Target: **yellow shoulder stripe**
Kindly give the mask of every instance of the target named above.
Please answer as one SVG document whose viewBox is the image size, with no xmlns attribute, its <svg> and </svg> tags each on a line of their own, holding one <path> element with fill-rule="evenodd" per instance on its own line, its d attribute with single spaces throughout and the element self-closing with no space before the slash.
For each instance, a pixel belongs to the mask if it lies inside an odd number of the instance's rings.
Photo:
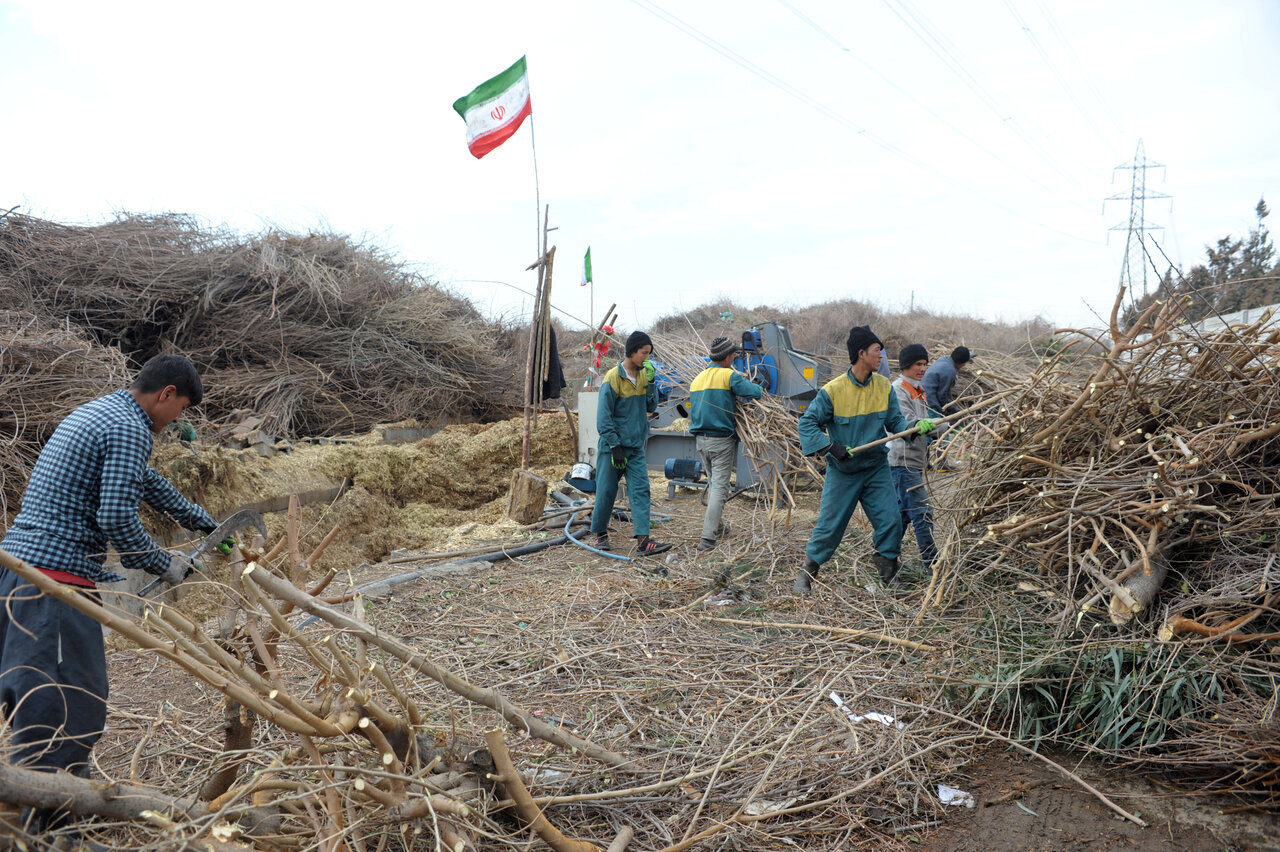
<svg viewBox="0 0 1280 852">
<path fill-rule="evenodd" d="M 832 403 L 833 415 L 837 417 L 850 418 L 862 415 L 881 413 L 887 410 L 892 387 L 888 380 L 878 373 L 873 373 L 868 384 L 864 386 L 857 385 L 847 373 L 827 383 L 824 388 Z"/>
<path fill-rule="evenodd" d="M 716 366 L 708 368 L 697 375 L 690 386 L 690 392 L 713 390 L 730 390 L 733 369 Z"/>
</svg>

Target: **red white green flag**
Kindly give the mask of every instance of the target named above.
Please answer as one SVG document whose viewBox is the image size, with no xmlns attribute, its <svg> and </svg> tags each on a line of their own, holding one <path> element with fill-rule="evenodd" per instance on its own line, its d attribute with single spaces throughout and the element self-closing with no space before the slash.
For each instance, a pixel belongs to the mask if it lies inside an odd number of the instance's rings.
<svg viewBox="0 0 1280 852">
<path fill-rule="evenodd" d="M 526 58 L 522 56 L 515 64 L 497 76 L 479 85 L 467 95 L 454 102 L 453 107 L 466 122 L 468 148 L 476 158 L 480 158 L 500 145 L 513 135 L 527 116 L 531 115 L 530 90 L 526 66 Z"/>
</svg>

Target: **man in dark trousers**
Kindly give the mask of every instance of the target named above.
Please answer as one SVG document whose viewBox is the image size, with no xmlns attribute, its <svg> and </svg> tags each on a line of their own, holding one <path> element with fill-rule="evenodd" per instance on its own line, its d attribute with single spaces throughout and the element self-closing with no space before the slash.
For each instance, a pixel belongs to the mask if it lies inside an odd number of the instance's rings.
<svg viewBox="0 0 1280 852">
<path fill-rule="evenodd" d="M 732 368 L 733 360 L 739 350 L 733 341 L 726 337 L 717 337 L 712 341 L 708 358 L 711 364 L 694 378 L 690 386 L 690 414 L 689 431 L 696 436 L 696 446 L 708 475 L 707 506 L 702 534 L 697 549 L 702 552 L 713 549 L 724 530 L 722 519 L 724 506 L 729 495 L 731 473 L 736 459 L 737 445 L 735 418 L 735 398 L 758 399 L 763 395 L 763 388 Z"/>
<path fill-rule="evenodd" d="M 831 557 L 842 540 L 856 506 L 861 504 L 873 527 L 875 551 L 872 559 L 885 586 L 896 586 L 902 531 L 899 507 L 883 445 L 853 453 L 855 449 L 891 434 L 914 428 L 925 435 L 935 427 L 929 418 L 906 422 L 888 380 L 877 372 L 882 356 L 882 343 L 867 325 L 852 328 L 846 342 L 851 368 L 822 387 L 799 420 L 801 451 L 807 455 L 825 455 L 827 465 L 818 518 L 806 548 L 806 560 L 797 575 L 792 592 L 798 595 L 808 594 L 821 565 Z"/>
<path fill-rule="evenodd" d="M 40 452 L 18 513 L 0 548 L 97 602 L 96 584 L 124 579 L 103 567 L 109 543 L 116 549 L 125 568 L 145 570 L 173 585 L 183 580 L 194 567 L 184 556 L 174 556 L 157 546 L 140 522 L 139 505 L 143 501 L 190 530 L 210 532 L 218 525 L 204 509 L 193 504 L 149 464 L 154 436 L 175 421 L 187 406 L 200 403 L 203 385 L 193 364 L 181 355 L 160 355 L 149 360 L 129 387 L 83 405 L 64 419 Z M 12 760 L 30 768 L 68 771 L 87 777 L 89 756 L 105 725 L 108 684 L 102 628 L 98 622 L 6 570 L 0 568 L 0 704 L 12 729 Z"/>
</svg>

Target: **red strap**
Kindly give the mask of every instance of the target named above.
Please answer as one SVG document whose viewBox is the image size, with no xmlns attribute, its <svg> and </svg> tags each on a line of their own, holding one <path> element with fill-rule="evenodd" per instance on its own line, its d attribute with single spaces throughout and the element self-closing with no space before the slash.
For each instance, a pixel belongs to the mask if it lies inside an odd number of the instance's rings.
<svg viewBox="0 0 1280 852">
<path fill-rule="evenodd" d="M 75 574 L 54 569 L 36 568 L 43 573 L 53 579 L 60 582 L 81 587 L 96 589 L 96 583 L 93 581 Z"/>
</svg>

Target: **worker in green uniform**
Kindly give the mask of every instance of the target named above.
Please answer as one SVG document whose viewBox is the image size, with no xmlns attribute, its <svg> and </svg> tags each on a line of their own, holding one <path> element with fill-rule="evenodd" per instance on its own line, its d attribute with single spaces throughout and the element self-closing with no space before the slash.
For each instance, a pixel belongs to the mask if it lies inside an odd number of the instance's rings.
<svg viewBox="0 0 1280 852">
<path fill-rule="evenodd" d="M 650 539 L 650 489 L 645 452 L 649 412 L 656 412 L 658 400 L 655 382 L 655 369 L 650 359 L 653 347 L 649 335 L 637 330 L 626 339 L 624 360 L 606 373 L 599 394 L 597 413 L 597 429 L 599 436 L 597 451 L 596 497 L 590 530 L 595 534 L 595 548 L 606 551 L 613 550 L 608 535 L 608 527 L 621 478 L 625 477 L 638 556 L 650 556 L 669 550 L 672 545 Z"/>
<path fill-rule="evenodd" d="M 690 386 L 689 431 L 696 436 L 696 446 L 708 475 L 707 505 L 702 534 L 697 549 L 702 552 L 713 549 L 726 528 L 722 520 L 724 506 L 729 496 L 731 473 L 736 459 L 738 443 L 735 420 L 735 399 L 760 399 L 764 389 L 731 367 L 739 349 L 728 337 L 717 337 L 711 343 L 708 359 L 712 364 L 695 377 Z"/>
<path fill-rule="evenodd" d="M 852 328 L 846 341 L 851 368 L 821 388 L 799 421 L 802 452 L 806 455 L 826 454 L 827 467 L 818 520 L 806 548 L 806 560 L 793 585 L 794 594 L 807 594 L 821 565 L 829 559 L 841 541 L 856 506 L 860 503 L 873 527 L 874 561 L 884 585 L 895 586 L 902 533 L 899 505 L 889 468 L 885 444 L 854 453 L 854 448 L 914 427 L 923 435 L 935 428 L 931 419 L 906 422 L 888 380 L 876 372 L 884 346 L 867 325 Z"/>
</svg>

